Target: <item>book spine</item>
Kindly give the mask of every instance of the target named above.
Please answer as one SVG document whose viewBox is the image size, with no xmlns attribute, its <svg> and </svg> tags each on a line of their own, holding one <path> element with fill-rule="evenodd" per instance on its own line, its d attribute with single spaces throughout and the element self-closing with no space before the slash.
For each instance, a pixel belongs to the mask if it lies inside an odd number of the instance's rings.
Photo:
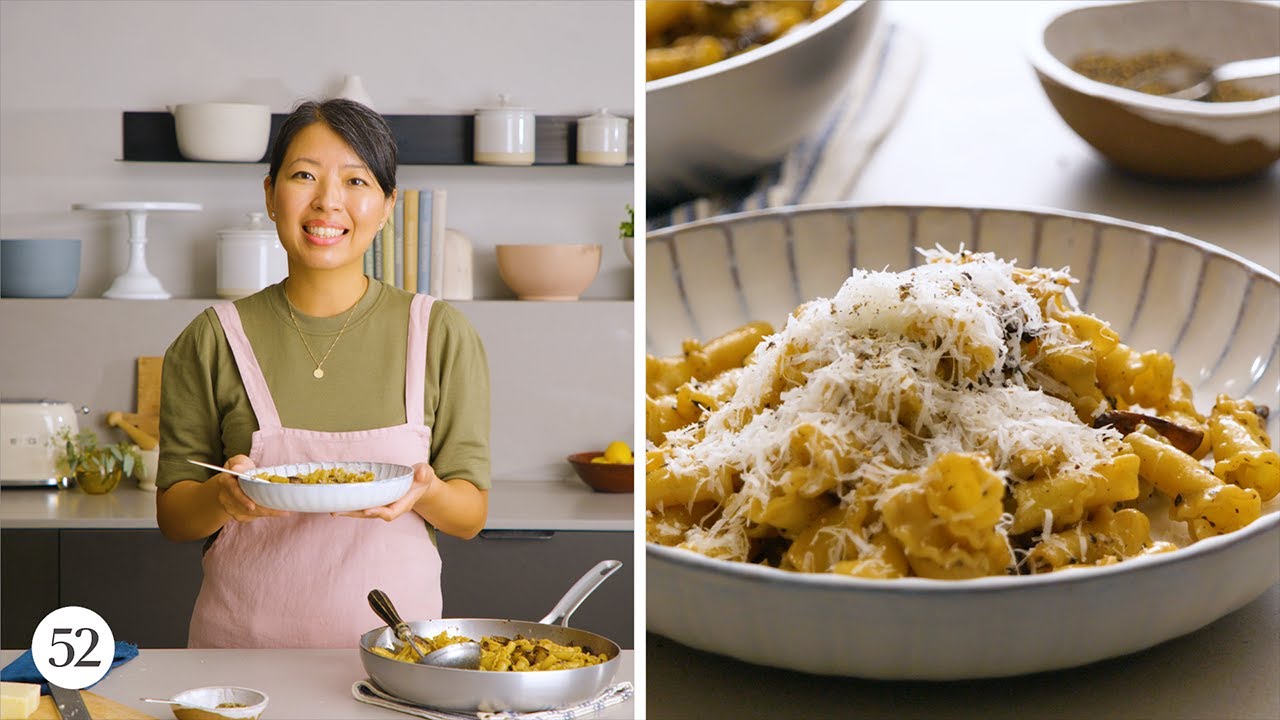
<svg viewBox="0 0 1280 720">
<path fill-rule="evenodd" d="M 432 248 L 435 243 L 441 241 L 433 237 L 432 221 L 433 213 L 433 190 L 424 190 L 419 193 L 418 222 L 418 247 L 417 280 L 419 291 L 439 297 L 440 289 L 432 286 L 430 273 Z"/>
<path fill-rule="evenodd" d="M 384 282 L 381 232 L 372 239 L 371 248 L 373 252 L 373 277 L 377 280 Z"/>
<path fill-rule="evenodd" d="M 432 190 L 432 202 L 433 206 L 432 219 L 432 242 L 430 250 L 430 285 L 432 293 L 441 298 L 443 292 L 444 260 L 446 226 L 446 206 L 447 194 L 444 189 Z"/>
<path fill-rule="evenodd" d="M 372 278 L 375 276 L 374 269 L 374 248 L 377 243 L 371 243 L 367 249 L 363 256 L 363 271 L 365 275 Z"/>
<path fill-rule="evenodd" d="M 393 228 L 392 240 L 395 249 L 393 269 L 395 287 L 404 289 L 403 246 L 404 216 L 404 192 L 397 193 L 397 200 L 394 208 L 392 220 L 387 224 Z"/>
<path fill-rule="evenodd" d="M 396 250 L 394 239 L 394 215 L 383 227 L 379 240 L 382 253 L 382 263 L 383 281 L 389 284 L 395 285 Z"/>
<path fill-rule="evenodd" d="M 418 233 L 419 223 L 418 219 L 419 189 L 406 189 L 403 194 L 404 204 L 402 230 L 396 233 L 402 236 L 401 253 L 403 258 L 402 267 L 403 287 L 407 292 L 417 293 L 417 267 Z"/>
</svg>

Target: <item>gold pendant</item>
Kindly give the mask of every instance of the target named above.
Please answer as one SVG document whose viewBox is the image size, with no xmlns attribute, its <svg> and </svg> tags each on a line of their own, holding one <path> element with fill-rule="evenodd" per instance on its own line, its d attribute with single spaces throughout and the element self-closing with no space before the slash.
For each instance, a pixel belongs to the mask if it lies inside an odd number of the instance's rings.
<svg viewBox="0 0 1280 720">
<path fill-rule="evenodd" d="M 323 378 L 324 374 L 323 370 L 318 367 L 313 373 L 315 378 L 319 379 Z"/>
</svg>

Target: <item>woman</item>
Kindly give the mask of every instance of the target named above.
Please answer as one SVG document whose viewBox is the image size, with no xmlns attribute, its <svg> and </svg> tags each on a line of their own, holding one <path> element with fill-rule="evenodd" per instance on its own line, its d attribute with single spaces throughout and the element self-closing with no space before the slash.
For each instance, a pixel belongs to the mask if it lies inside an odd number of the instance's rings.
<svg viewBox="0 0 1280 720">
<path fill-rule="evenodd" d="M 431 619 L 441 615 L 440 568 L 434 530 L 469 539 L 485 525 L 489 480 L 489 381 L 484 349 L 474 329 L 455 308 L 426 296 L 407 293 L 363 275 L 363 255 L 395 207 L 396 146 L 386 121 L 365 106 L 341 99 L 300 104 L 284 121 L 274 145 L 264 186 L 266 207 L 288 256 L 289 275 L 283 282 L 235 302 L 221 303 L 197 316 L 166 351 L 163 372 L 157 518 L 162 533 L 174 542 L 209 538 L 203 560 L 204 578 L 191 621 L 189 647 L 350 647 L 359 634 L 378 624 L 365 599 L 371 588 L 385 589 L 405 619 Z M 255 505 L 230 473 L 209 474 L 186 462 L 188 457 L 242 472 L 251 467 L 310 461 L 379 461 L 414 466 L 412 488 L 399 500 L 384 507 L 338 515 L 282 512 Z"/>
</svg>

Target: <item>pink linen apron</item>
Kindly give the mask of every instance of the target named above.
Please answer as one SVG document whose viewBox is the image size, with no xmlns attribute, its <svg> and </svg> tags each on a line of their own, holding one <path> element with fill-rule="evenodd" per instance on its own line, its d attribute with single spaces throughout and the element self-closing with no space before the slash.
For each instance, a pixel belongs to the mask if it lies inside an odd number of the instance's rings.
<svg viewBox="0 0 1280 720">
<path fill-rule="evenodd" d="M 410 510 L 393 521 L 302 513 L 241 523 L 231 520 L 202 558 L 204 577 L 191 620 L 188 646 L 194 648 L 353 648 L 361 634 L 381 624 L 367 603 L 367 593 L 376 587 L 386 591 L 405 621 L 435 619 L 441 615 L 440 558 L 423 518 Z M 264 378 L 232 302 L 215 305 L 260 428 L 252 436 L 250 457 L 257 467 L 311 461 L 372 461 L 412 465 L 429 460 L 431 429 L 424 424 L 423 404 L 428 319 L 433 298 L 420 294 L 413 298 L 409 319 L 405 385 L 406 423 L 396 426 L 349 432 L 323 432 L 283 427 Z"/>
</svg>

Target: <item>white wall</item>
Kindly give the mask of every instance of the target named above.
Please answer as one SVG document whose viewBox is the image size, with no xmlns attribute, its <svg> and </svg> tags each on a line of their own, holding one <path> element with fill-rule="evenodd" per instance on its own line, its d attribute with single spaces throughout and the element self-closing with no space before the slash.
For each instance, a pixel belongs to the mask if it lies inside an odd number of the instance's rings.
<svg viewBox="0 0 1280 720">
<path fill-rule="evenodd" d="M 215 292 L 216 231 L 240 224 L 246 212 L 262 210 L 261 180 L 266 165 L 121 162 L 121 112 L 155 110 L 183 102 L 236 101 L 269 104 L 275 113 L 287 112 L 298 98 L 334 95 L 346 74 L 360 74 L 377 110 L 387 114 L 463 114 L 493 103 L 500 91 L 543 115 L 586 115 L 601 106 L 626 116 L 633 113 L 633 6 L 624 0 L 400 1 L 220 0 L 121 1 L 3 0 L 0 4 L 0 237 L 81 237 L 83 266 L 76 297 L 98 297 L 125 267 L 127 227 L 122 215 L 70 211 L 72 203 L 112 200 L 188 201 L 205 205 L 201 213 L 152 214 L 148 224 L 150 269 L 176 297 L 212 298 Z M 497 274 L 491 247 L 499 243 L 600 242 L 606 247 L 601 272 L 584 298 L 631 298 L 631 270 L 617 239 L 617 226 L 634 194 L 630 169 L 567 166 L 527 168 L 401 166 L 397 180 L 402 187 L 445 187 L 449 192 L 449 225 L 467 234 L 476 245 L 476 297 L 511 297 Z"/>
</svg>

